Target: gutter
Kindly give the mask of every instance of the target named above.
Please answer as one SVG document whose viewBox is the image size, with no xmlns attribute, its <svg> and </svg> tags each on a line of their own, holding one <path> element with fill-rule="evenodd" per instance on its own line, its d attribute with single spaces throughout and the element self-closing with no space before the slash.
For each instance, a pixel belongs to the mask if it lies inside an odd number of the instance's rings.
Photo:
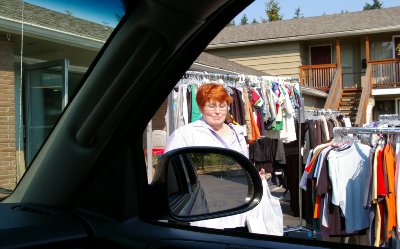
<svg viewBox="0 0 400 249">
<path fill-rule="evenodd" d="M 389 26 L 382 28 L 376 28 L 357 30 L 351 30 L 336 32 L 332 32 L 321 34 L 302 35 L 296 36 L 280 37 L 267 39 L 263 39 L 250 41 L 245 41 L 233 42 L 214 44 L 208 45 L 206 49 L 208 50 L 224 48 L 237 47 L 242 46 L 257 45 L 274 43 L 283 42 L 297 41 L 308 40 L 329 38 L 344 37 L 359 35 L 372 34 L 380 33 L 385 32 L 398 32 L 400 29 L 400 25 L 392 25 L 394 26 Z"/>
<path fill-rule="evenodd" d="M 214 71 L 215 72 L 221 73 L 224 74 L 228 73 L 229 74 L 233 74 L 237 75 L 244 74 L 246 73 L 240 73 L 236 72 L 223 69 L 210 66 L 195 62 L 194 61 L 193 65 L 203 68 L 210 69 Z M 191 67 L 192 69 L 192 66 Z"/>
<path fill-rule="evenodd" d="M 105 41 L 75 34 L 69 32 L 65 32 L 34 24 L 30 23 L 22 22 L 18 20 L 0 17 L 0 27 L 4 28 L 6 31 L 20 34 L 23 26 L 23 32 L 29 36 L 68 45 L 86 49 L 94 51 L 99 51 L 103 45 L 104 45 Z"/>
</svg>

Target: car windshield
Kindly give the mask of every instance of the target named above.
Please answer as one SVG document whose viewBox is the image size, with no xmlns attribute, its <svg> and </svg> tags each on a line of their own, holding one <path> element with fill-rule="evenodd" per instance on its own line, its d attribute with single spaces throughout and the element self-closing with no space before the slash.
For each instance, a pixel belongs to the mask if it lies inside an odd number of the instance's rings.
<svg viewBox="0 0 400 249">
<path fill-rule="evenodd" d="M 5 104 L 1 102 L 1 118 L 0 144 L 4 145 L 1 152 L 0 167 L 7 167 L 7 174 L 1 181 L 1 192 L 3 196 L 13 190 L 16 184 L 21 178 L 57 121 L 60 115 L 79 89 L 80 85 L 85 74 L 112 32 L 125 13 L 126 1 L 68 1 L 30 0 L 26 1 L 14 0 L 1 0 L 0 17 L 1 21 L 0 30 L 1 40 L 2 72 L 7 72 L 6 76 L 1 74 L 0 100 L 7 100 Z"/>
<path fill-rule="evenodd" d="M 378 158 L 368 158 L 371 148 L 381 147 L 380 153 L 398 140 L 393 137 L 373 136 L 341 139 L 344 133 L 334 134 L 335 127 L 399 126 L 400 100 L 400 9 L 398 0 L 368 3 L 331 10 L 319 6 L 319 14 L 303 13 L 303 6 L 291 6 L 291 11 L 285 10 L 286 16 L 273 15 L 281 10 L 277 0 L 257 0 L 249 7 L 269 10 L 261 16 L 246 16 L 243 12 L 226 25 L 189 67 L 186 72 L 177 82 L 167 82 L 168 86 L 175 84 L 175 88 L 161 93 L 166 98 L 149 122 L 140 140 L 147 173 L 147 183 L 151 185 L 160 158 L 169 150 L 185 146 L 211 146 L 233 149 L 248 157 L 263 178 L 273 212 L 274 228 L 265 226 L 269 221 L 262 222 L 262 230 L 257 230 L 259 223 L 246 224 L 246 229 L 250 227 L 262 234 L 283 235 L 322 240 L 326 234 L 332 240 L 344 234 L 358 234 L 366 236 L 370 221 L 365 207 L 387 199 L 384 205 L 394 205 L 392 195 L 397 184 L 393 152 L 390 156 L 391 166 L 383 165 L 387 160 L 381 157 L 381 175 L 382 199 L 370 200 L 371 171 L 360 167 Z M 0 0 L 0 199 L 6 198 L 17 186 L 67 108 L 95 66 L 126 13 L 132 8 L 129 0 Z M 228 186 L 237 186 L 238 200 L 247 194 L 247 175 L 241 171 L 239 165 L 217 154 L 186 154 L 190 159 L 191 174 L 186 173 L 189 189 L 213 193 L 213 183 L 224 182 Z M 230 97 L 223 101 L 213 99 L 199 105 L 196 96 L 200 87 L 206 83 L 220 84 Z M 221 127 L 228 127 L 226 132 L 196 133 L 198 127 L 207 127 L 211 132 L 213 123 L 208 121 L 219 118 Z M 183 126 L 191 125 L 193 130 L 178 130 L 187 137 L 174 143 L 170 140 L 173 133 Z M 395 219 L 395 206 L 376 206 L 391 213 L 392 221 L 382 219 L 382 225 L 392 226 Z M 375 245 L 389 245 L 390 227 L 384 227 L 386 235 Z M 225 199 L 216 195 L 211 206 L 225 208 Z M 356 148 L 350 156 L 341 155 L 355 143 L 365 143 Z M 340 171 L 340 167 L 349 165 L 347 174 L 329 175 L 332 170 Z M 358 215 L 344 221 L 345 208 Z M 191 18 L 204 18 L 194 9 Z M 334 220 L 336 226 L 326 227 L 329 218 Z M 178 201 L 181 193 L 177 190 L 172 193 Z M 335 155 L 335 165 L 327 160 Z M 331 197 L 334 188 L 341 193 Z M 334 206 L 328 198 L 336 198 Z M 382 174 L 393 173 L 385 178 Z M 205 187 L 200 190 L 201 180 Z M 139 56 L 146 56 L 146 50 Z M 368 244 L 364 241 L 355 244 Z"/>
</svg>

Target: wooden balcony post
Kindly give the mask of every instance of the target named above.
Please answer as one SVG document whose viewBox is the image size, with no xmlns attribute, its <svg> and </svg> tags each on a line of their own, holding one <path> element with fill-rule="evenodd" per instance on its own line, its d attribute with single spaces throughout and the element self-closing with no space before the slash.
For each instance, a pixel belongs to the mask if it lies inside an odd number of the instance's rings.
<svg viewBox="0 0 400 249">
<path fill-rule="evenodd" d="M 336 50 L 337 66 L 340 67 L 341 67 L 341 63 L 340 52 L 340 45 L 339 38 L 336 38 Z"/>
<path fill-rule="evenodd" d="M 370 50 L 369 41 L 369 37 L 370 36 L 366 35 L 366 44 L 365 42 L 366 50 L 366 62 L 368 63 L 370 60 Z"/>
<path fill-rule="evenodd" d="M 370 61 L 370 52 L 369 37 L 367 33 L 366 38 L 365 44 L 366 50 L 366 61 L 367 65 Z M 373 89 L 372 80 L 372 67 L 367 66 L 367 68 L 368 69 L 368 68 L 370 69 L 369 72 L 367 70 L 369 79 L 369 85 L 370 95 L 372 95 L 372 87 Z"/>
</svg>

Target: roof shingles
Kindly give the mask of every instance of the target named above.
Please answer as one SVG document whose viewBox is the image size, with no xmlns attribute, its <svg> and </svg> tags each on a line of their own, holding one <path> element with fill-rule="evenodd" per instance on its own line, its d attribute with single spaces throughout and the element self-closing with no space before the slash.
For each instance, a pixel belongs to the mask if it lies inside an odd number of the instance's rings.
<svg viewBox="0 0 400 249">
<path fill-rule="evenodd" d="M 304 36 L 324 34 L 336 34 L 341 32 L 370 30 L 373 29 L 382 29 L 388 27 L 400 26 L 400 7 L 391 7 L 393 8 L 378 9 L 338 14 L 295 19 L 285 20 L 256 24 L 252 24 L 226 27 L 210 44 L 211 46 L 224 44 L 255 41 L 282 38 L 294 38 Z"/>
<path fill-rule="evenodd" d="M 0 17 L 3 17 L 16 20 L 21 21 L 23 15 L 24 22 L 27 23 L 65 32 L 81 36 L 83 36 L 104 41 L 108 38 L 113 30 L 113 28 L 107 26 L 92 22 L 62 13 L 54 11 L 24 2 L 24 6 L 22 6 L 22 1 L 16 0 L 0 0 Z"/>
</svg>

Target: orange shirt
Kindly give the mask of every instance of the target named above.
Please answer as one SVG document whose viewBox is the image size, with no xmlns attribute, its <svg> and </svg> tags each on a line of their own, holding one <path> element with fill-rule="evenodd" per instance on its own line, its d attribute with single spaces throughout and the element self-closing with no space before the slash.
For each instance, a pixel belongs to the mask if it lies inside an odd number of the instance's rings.
<svg viewBox="0 0 400 249">
<path fill-rule="evenodd" d="M 387 224 L 388 238 L 392 238 L 392 234 L 391 232 L 397 225 L 396 209 L 395 190 L 395 157 L 393 147 L 390 143 L 385 147 L 384 152 L 384 167 L 386 168 L 388 183 L 389 190 L 387 195 L 385 198 L 388 210 Z"/>
</svg>

